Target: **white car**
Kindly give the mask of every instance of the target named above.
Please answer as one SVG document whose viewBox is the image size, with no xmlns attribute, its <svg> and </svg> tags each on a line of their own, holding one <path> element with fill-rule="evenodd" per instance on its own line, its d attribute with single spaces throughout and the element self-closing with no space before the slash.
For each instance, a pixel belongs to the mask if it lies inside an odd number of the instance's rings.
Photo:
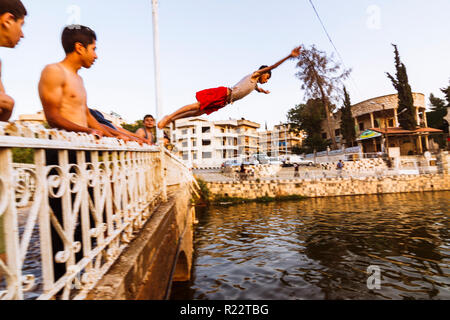
<svg viewBox="0 0 450 320">
<path fill-rule="evenodd" d="M 282 165 L 282 161 L 279 158 L 275 157 L 269 157 L 269 164 L 274 165 Z"/>
<path fill-rule="evenodd" d="M 302 157 L 293 155 L 294 156 L 290 156 L 285 163 L 291 165 L 297 164 L 298 165 L 310 166 L 314 166 L 314 161 L 312 160 L 308 160 Z"/>
</svg>

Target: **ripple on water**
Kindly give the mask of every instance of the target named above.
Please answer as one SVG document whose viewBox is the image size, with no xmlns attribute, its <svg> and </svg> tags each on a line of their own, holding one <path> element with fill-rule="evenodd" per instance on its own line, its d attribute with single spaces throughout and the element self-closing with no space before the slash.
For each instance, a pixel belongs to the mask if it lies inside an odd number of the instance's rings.
<svg viewBox="0 0 450 320">
<path fill-rule="evenodd" d="M 268 204 L 244 204 L 239 206 L 210 208 L 198 213 L 199 224 L 195 232 L 195 256 L 191 282 L 174 287 L 172 298 L 197 299 L 450 299 L 450 235 L 449 231 L 450 203 L 450 191 L 437 193 L 403 194 L 376 196 L 341 197 Z M 367 267 L 375 264 L 381 269 L 381 290 L 371 290 L 367 289 Z"/>
</svg>

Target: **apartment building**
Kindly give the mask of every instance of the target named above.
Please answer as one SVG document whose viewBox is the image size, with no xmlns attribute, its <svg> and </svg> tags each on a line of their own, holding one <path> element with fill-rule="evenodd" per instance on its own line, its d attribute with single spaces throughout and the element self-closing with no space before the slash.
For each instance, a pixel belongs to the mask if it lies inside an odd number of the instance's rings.
<svg viewBox="0 0 450 320">
<path fill-rule="evenodd" d="M 296 134 L 294 132 L 290 132 L 290 126 L 287 124 L 280 124 L 275 126 L 273 130 L 261 132 L 259 134 L 259 149 L 261 153 L 265 153 L 269 156 L 275 157 L 285 155 L 292 154 L 294 148 L 300 148 L 302 144 L 305 137 L 304 133 Z"/>
<path fill-rule="evenodd" d="M 177 120 L 173 131 L 171 130 L 170 135 L 176 151 L 177 155 L 188 165 L 200 168 L 211 167 L 219 167 L 225 160 L 241 159 L 249 156 L 258 151 L 258 146 L 259 138 L 257 130 L 261 125 L 246 119 L 236 120 L 209 121 L 200 117 Z"/>
</svg>

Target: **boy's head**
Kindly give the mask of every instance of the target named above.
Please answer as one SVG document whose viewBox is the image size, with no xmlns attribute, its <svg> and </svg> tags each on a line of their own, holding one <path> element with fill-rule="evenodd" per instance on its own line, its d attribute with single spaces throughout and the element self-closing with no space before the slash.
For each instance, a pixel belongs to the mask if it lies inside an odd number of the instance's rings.
<svg viewBox="0 0 450 320">
<path fill-rule="evenodd" d="M 0 46 L 11 48 L 14 48 L 20 41 L 24 36 L 22 29 L 27 12 L 24 6 L 20 0 L 0 0 Z"/>
<path fill-rule="evenodd" d="M 95 32 L 89 28 L 85 26 L 79 25 L 71 25 L 66 27 L 63 31 L 62 36 L 62 45 L 67 56 L 73 54 L 78 56 L 84 68 L 90 68 L 98 57 L 96 53 L 96 42 L 97 38 Z"/>
<path fill-rule="evenodd" d="M 262 84 L 267 83 L 270 78 L 271 78 L 272 74 L 272 73 L 273 72 L 269 71 L 265 73 L 260 76 L 258 82 Z M 265 66 L 261 66 L 259 70 L 261 70 L 268 67 L 269 66 L 263 65 Z"/>
<path fill-rule="evenodd" d="M 147 128 L 151 128 L 155 127 L 155 120 L 153 116 L 151 115 L 146 115 L 144 118 L 144 126 Z"/>
</svg>

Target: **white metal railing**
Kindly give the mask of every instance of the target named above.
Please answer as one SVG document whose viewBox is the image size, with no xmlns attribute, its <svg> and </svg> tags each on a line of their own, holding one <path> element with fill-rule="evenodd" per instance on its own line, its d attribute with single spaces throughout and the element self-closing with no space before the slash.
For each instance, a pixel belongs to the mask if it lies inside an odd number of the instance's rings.
<svg viewBox="0 0 450 320">
<path fill-rule="evenodd" d="M 93 136 L 46 129 L 41 126 L 0 123 L 0 224 L 4 232 L 0 237 L 0 246 L 6 249 L 0 257 L 0 300 L 23 299 L 84 299 L 88 293 L 102 277 L 150 217 L 155 205 L 166 196 L 166 184 L 188 183 L 193 180 L 191 172 L 181 161 L 159 147 L 129 143 L 110 138 L 96 140 Z M 34 165 L 19 165 L 13 163 L 13 148 L 29 148 L 34 150 Z"/>
</svg>

